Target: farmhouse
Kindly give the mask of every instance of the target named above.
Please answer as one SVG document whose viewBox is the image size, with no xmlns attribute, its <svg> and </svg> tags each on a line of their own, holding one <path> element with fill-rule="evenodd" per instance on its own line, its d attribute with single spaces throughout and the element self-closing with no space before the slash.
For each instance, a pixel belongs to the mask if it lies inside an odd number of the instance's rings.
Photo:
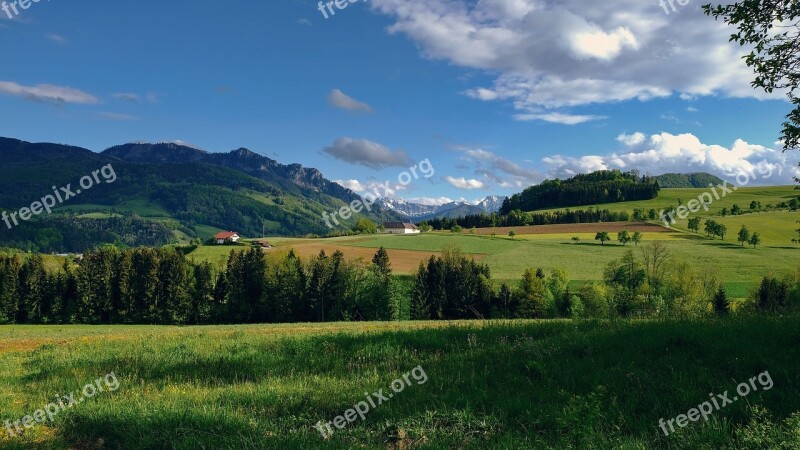
<svg viewBox="0 0 800 450">
<path fill-rule="evenodd" d="M 223 232 L 217 233 L 214 237 L 216 244 L 220 245 L 232 243 L 236 243 L 241 237 L 236 233 L 231 231 L 229 232 Z"/>
<path fill-rule="evenodd" d="M 391 234 L 419 234 L 420 232 L 419 228 L 415 225 L 411 223 L 393 222 L 388 222 L 383 225 L 386 233 Z"/>
</svg>

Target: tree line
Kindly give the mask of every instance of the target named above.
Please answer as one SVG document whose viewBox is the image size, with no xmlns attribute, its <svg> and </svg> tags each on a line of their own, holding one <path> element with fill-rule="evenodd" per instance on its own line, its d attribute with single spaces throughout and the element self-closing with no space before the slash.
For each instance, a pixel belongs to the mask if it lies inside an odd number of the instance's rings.
<svg viewBox="0 0 800 450">
<path fill-rule="evenodd" d="M 451 230 L 458 226 L 463 229 L 476 228 L 504 227 L 538 225 L 572 224 L 604 222 L 623 222 L 631 220 L 631 215 L 626 211 L 619 212 L 615 211 L 595 209 L 584 210 L 563 210 L 539 213 L 524 212 L 520 210 L 515 210 L 506 215 L 495 213 L 488 214 L 484 213 L 456 218 L 441 217 L 424 221 L 419 224 L 420 228 L 430 227 L 434 230 Z"/>
<path fill-rule="evenodd" d="M 506 200 L 501 208 L 500 213 L 506 216 L 515 210 L 530 211 L 542 209 L 642 200 L 648 200 L 656 198 L 660 190 L 659 184 L 655 178 L 646 176 L 640 177 L 637 171 L 623 172 L 617 170 L 596 171 L 589 174 L 580 174 L 565 180 L 546 180 L 541 184 L 527 188 L 522 193 L 516 194 Z"/>
<path fill-rule="evenodd" d="M 679 318 L 731 313 L 733 308 L 712 267 L 699 270 L 685 262 L 671 258 L 665 246 L 658 241 L 628 252 L 605 268 L 602 282 L 570 284 L 568 274 L 558 267 L 547 273 L 542 269 L 528 268 L 518 282 L 494 285 L 489 267 L 451 248 L 421 263 L 409 287 L 393 275 L 387 251 L 379 248 L 371 262 L 346 260 L 341 252 L 302 259 L 292 251 L 268 254 L 257 248 L 230 253 L 228 263 L 218 269 L 208 262 L 194 262 L 173 248 L 101 249 L 85 254 L 79 265 L 66 261 L 59 267 L 50 267 L 40 254 L 0 254 L 0 323 L 33 324 L 214 324 L 358 321 L 487 319 L 492 318 L 628 318 L 632 317 Z M 737 305 L 737 311 L 780 313 L 796 311 L 800 305 L 800 271 L 783 278 L 765 277 L 747 301 Z"/>
<path fill-rule="evenodd" d="M 210 324 L 343 321 L 356 320 L 399 320 L 408 318 L 408 301 L 392 273 L 388 255 L 383 248 L 379 249 L 371 263 L 346 260 L 340 251 L 328 256 L 323 252 L 304 261 L 293 252 L 268 254 L 257 248 L 231 252 L 227 264 L 218 270 L 209 262 L 194 262 L 173 248 L 143 248 L 131 249 L 103 248 L 84 255 L 78 266 L 67 261 L 59 268 L 47 267 L 42 255 L 0 254 L 0 323 L 35 324 Z"/>
</svg>

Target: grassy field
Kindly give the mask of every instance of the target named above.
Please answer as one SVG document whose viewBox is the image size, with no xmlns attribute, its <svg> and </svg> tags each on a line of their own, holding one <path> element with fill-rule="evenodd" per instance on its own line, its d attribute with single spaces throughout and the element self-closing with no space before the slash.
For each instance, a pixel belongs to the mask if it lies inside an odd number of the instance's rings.
<svg viewBox="0 0 800 450">
<path fill-rule="evenodd" d="M 376 249 L 382 246 L 390 250 L 390 254 L 403 255 L 403 259 L 393 260 L 393 266 L 396 274 L 415 274 L 419 262 L 448 246 L 457 246 L 465 253 L 474 255 L 491 268 L 493 279 L 516 282 L 527 268 L 540 267 L 548 271 L 558 267 L 566 269 L 572 281 L 597 281 L 602 279 L 604 267 L 611 261 L 621 258 L 626 251 L 637 248 L 632 244 L 624 246 L 614 242 L 602 246 L 594 240 L 594 234 L 523 235 L 516 238 L 429 233 L 413 236 L 380 235 L 314 240 L 271 240 L 277 251 L 294 247 L 306 256 L 313 255 L 324 249 L 328 252 L 339 249 L 348 257 L 369 260 Z M 735 231 L 723 241 L 685 233 L 645 233 L 644 245 L 656 239 L 666 244 L 674 262 L 687 262 L 700 270 L 710 270 L 724 283 L 730 295 L 736 298 L 744 298 L 763 276 L 770 274 L 781 275 L 795 268 L 800 257 L 800 247 L 789 245 L 765 245 L 756 249 L 749 246 L 742 248 L 735 241 Z M 190 258 L 210 261 L 215 264 L 223 264 L 232 247 L 203 246 L 190 254 Z M 571 241 L 571 236 L 580 236 L 582 241 L 576 244 Z M 760 230 L 754 225 L 751 230 Z"/>
<path fill-rule="evenodd" d="M 4 429 L 0 435 L 1 449 L 162 449 L 387 449 L 686 448 L 755 449 L 797 447 L 800 417 L 788 418 L 800 408 L 800 320 L 754 318 L 717 322 L 469 322 L 372 323 L 196 327 L 70 326 L 0 326 L 0 420 L 17 420 L 113 371 L 119 389 L 102 392 L 55 415 L 55 421 L 38 425 L 13 438 Z M 658 426 L 659 419 L 669 420 L 709 399 L 709 393 L 735 395 L 737 384 L 766 372 L 773 385 L 755 381 L 756 391 L 712 414 L 707 422 L 692 423 L 666 438 Z M 391 392 L 390 383 L 417 368 L 417 375 L 400 391 L 324 441 L 314 424 L 334 420 L 374 391 Z"/>
</svg>

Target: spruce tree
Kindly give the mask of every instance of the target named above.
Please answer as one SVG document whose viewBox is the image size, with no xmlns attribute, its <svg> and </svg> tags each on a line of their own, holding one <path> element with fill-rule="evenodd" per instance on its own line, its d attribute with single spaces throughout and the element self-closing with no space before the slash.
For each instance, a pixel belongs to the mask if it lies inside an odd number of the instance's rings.
<svg viewBox="0 0 800 450">
<path fill-rule="evenodd" d="M 721 285 L 714 297 L 713 304 L 714 311 L 716 315 L 721 316 L 727 316 L 730 312 L 730 304 L 725 291 Z"/>
</svg>

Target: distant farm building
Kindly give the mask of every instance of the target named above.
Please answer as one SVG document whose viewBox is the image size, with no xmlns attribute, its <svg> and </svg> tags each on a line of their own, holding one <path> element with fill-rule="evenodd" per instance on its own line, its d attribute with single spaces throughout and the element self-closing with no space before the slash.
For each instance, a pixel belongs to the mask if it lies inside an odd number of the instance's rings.
<svg viewBox="0 0 800 450">
<path fill-rule="evenodd" d="M 226 244 L 235 243 L 239 241 L 240 237 L 237 233 L 230 231 L 232 232 L 221 232 L 215 235 L 214 237 L 216 244 L 221 245 Z"/>
<path fill-rule="evenodd" d="M 385 232 L 389 234 L 419 234 L 420 230 L 417 226 L 411 223 L 393 222 L 388 222 L 384 224 Z"/>
</svg>

